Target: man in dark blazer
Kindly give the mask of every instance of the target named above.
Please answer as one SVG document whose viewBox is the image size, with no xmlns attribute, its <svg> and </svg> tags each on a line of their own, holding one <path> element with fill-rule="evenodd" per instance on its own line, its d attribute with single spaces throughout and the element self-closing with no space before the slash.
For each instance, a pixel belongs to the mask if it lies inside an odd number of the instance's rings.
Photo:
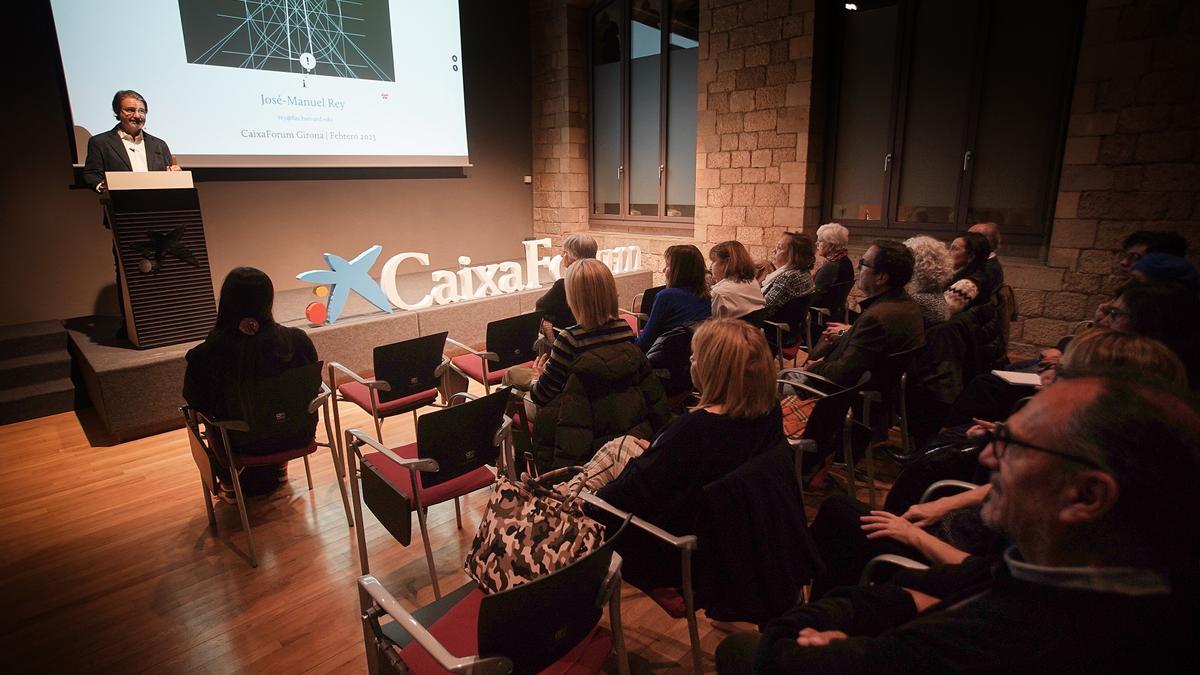
<svg viewBox="0 0 1200 675">
<path fill-rule="evenodd" d="M 89 139 L 83 176 L 87 185 L 98 192 L 105 190 L 104 173 L 108 171 L 180 171 L 165 141 L 144 132 L 148 106 L 143 96 L 132 90 L 120 90 L 113 96 L 112 107 L 118 123 L 114 128 Z"/>
<path fill-rule="evenodd" d="M 834 345 L 828 356 L 808 368 L 810 372 L 844 386 L 854 385 L 864 372 L 875 370 L 892 354 L 924 345 L 924 325 L 920 307 L 904 290 L 913 273 L 914 257 L 907 247 L 892 241 L 876 241 L 859 262 L 858 286 L 868 297 L 859 303 L 863 311 L 853 325 L 829 323 L 823 337 Z"/>
</svg>

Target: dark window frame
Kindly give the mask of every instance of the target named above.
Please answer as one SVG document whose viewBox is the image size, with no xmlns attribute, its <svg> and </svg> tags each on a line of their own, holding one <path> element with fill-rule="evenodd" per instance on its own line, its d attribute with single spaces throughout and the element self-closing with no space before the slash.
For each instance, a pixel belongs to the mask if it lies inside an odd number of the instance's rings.
<svg viewBox="0 0 1200 675">
<path fill-rule="evenodd" d="M 902 160 L 905 151 L 903 140 L 914 49 L 917 0 L 878 0 L 869 3 L 871 7 L 897 5 L 899 13 L 886 136 L 888 145 L 879 160 L 881 172 L 881 219 L 836 218 L 833 214 L 843 56 L 848 11 L 839 0 L 826 0 L 823 10 L 830 18 L 829 64 L 825 75 L 829 78 L 828 123 L 825 132 L 824 174 L 821 188 L 822 222 L 838 221 L 849 229 L 857 241 L 882 238 L 901 239 L 920 234 L 947 238 L 968 230 L 973 223 L 968 220 L 975 165 L 973 158 L 979 143 L 979 126 L 984 94 L 988 52 L 994 21 L 995 4 L 1005 0 L 979 0 L 975 45 L 960 152 L 964 165 L 956 185 L 954 224 L 896 221 L 899 201 Z M 1029 231 L 1004 231 L 1005 247 L 1039 248 L 1041 259 L 1047 254 L 1054 216 L 1085 14 L 1085 1 L 1071 0 L 1075 17 L 1070 34 L 1065 41 L 1068 57 L 1058 76 L 1060 82 L 1052 149 L 1047 153 L 1033 223 Z"/>
<path fill-rule="evenodd" d="M 622 30 L 620 80 L 621 99 L 620 108 L 621 127 L 620 131 L 619 198 L 619 214 L 595 213 L 595 181 L 596 171 L 594 151 L 589 153 L 589 195 L 588 212 L 589 228 L 674 235 L 693 235 L 695 216 L 666 216 L 667 200 L 667 179 L 671 168 L 668 164 L 668 145 L 670 101 L 670 71 L 671 0 L 658 0 L 662 26 L 660 30 L 659 115 L 659 148 L 658 210 L 660 215 L 629 215 L 630 201 L 629 167 L 631 162 L 630 151 L 630 131 L 632 104 L 630 92 L 631 75 L 632 23 L 633 0 L 611 0 L 593 3 L 588 15 L 587 40 L 589 91 L 588 111 L 589 147 L 596 148 L 594 104 L 595 98 L 594 67 L 595 17 L 615 4 L 620 7 Z M 695 174 L 695 152 L 690 169 Z M 696 100 L 683 103 L 696 107 Z"/>
</svg>

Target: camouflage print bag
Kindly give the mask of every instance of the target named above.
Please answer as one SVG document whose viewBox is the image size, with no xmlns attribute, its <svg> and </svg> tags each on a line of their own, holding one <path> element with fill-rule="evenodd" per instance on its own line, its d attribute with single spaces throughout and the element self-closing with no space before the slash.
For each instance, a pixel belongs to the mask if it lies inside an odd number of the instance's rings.
<svg viewBox="0 0 1200 675">
<path fill-rule="evenodd" d="M 485 593 L 497 593 L 549 574 L 574 562 L 600 546 L 604 539 L 604 527 L 584 514 L 577 490 L 565 497 L 546 488 L 524 474 L 518 483 L 500 474 L 495 485 L 464 566 L 469 576 L 477 582 Z"/>
</svg>

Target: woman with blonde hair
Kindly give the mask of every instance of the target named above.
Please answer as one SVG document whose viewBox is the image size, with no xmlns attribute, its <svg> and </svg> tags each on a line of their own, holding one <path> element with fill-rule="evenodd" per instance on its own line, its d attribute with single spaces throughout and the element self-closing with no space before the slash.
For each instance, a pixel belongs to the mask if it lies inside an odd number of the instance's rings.
<svg viewBox="0 0 1200 675">
<path fill-rule="evenodd" d="M 578 323 L 558 333 L 549 353 L 535 360 L 530 398 L 537 407 L 534 424 L 535 457 L 539 467 L 545 470 L 584 463 L 605 443 L 618 436 L 630 434 L 647 440 L 667 423 L 669 415 L 662 387 L 640 348 L 634 344 L 635 336 L 629 324 L 619 316 L 616 283 L 609 268 L 597 259 L 584 259 L 576 262 L 568 269 L 565 285 L 566 299 Z"/>
<path fill-rule="evenodd" d="M 764 307 L 766 302 L 756 278 L 756 271 L 754 261 L 743 245 L 739 241 L 730 240 L 715 245 L 710 250 L 711 271 L 715 282 L 711 290 L 712 306 L 712 317 L 717 318 L 739 318 Z"/>
<path fill-rule="evenodd" d="M 639 458 L 634 459 L 618 477 L 598 492 L 601 498 L 679 536 L 697 533 L 703 487 L 737 469 L 740 465 L 783 442 L 780 410 L 774 386 L 774 368 L 769 347 L 761 331 L 737 319 L 714 319 L 699 325 L 692 339 L 692 378 L 700 392 L 699 404 L 669 424 Z M 644 588 L 678 584 L 679 566 L 655 551 L 621 550 L 631 575 L 628 580 Z"/>
</svg>

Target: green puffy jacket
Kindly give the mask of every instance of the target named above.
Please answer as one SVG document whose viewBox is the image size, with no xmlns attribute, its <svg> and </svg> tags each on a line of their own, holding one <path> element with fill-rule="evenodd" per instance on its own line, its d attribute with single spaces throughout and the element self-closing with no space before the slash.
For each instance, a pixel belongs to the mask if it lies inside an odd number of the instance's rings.
<svg viewBox="0 0 1200 675">
<path fill-rule="evenodd" d="M 640 348 L 629 342 L 598 347 L 579 356 L 572 365 L 564 390 L 537 413 L 533 431 L 535 462 L 542 471 L 586 463 L 604 443 L 618 436 L 629 434 L 649 440 L 671 419 L 662 385 Z"/>
</svg>

